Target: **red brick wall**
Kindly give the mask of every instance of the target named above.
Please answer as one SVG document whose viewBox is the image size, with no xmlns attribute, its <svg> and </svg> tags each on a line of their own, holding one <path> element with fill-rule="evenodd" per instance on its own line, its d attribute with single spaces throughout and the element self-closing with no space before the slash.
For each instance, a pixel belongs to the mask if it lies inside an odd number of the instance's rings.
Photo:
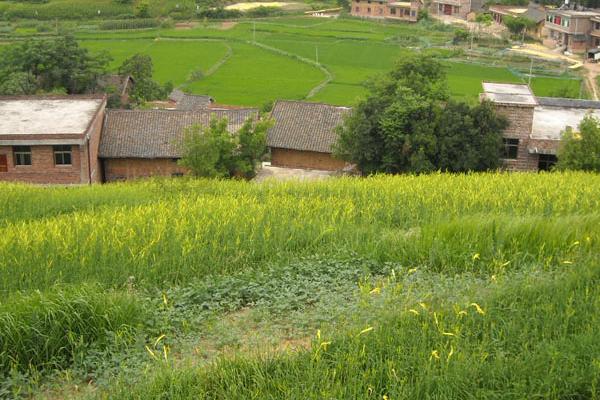
<svg viewBox="0 0 600 400">
<path fill-rule="evenodd" d="M 302 151 L 278 148 L 271 148 L 271 165 L 280 167 L 297 168 L 324 170 L 342 170 L 346 164 L 344 161 L 333 158 L 331 154 L 307 151 Z"/>
<path fill-rule="evenodd" d="M 89 157 L 91 161 L 91 166 L 89 172 L 89 176 L 91 176 L 91 183 L 98 183 L 102 181 L 102 174 L 100 162 L 98 155 L 101 133 L 104 121 L 106 103 L 105 101 L 100 110 L 91 124 L 88 130 L 89 140 Z M 88 171 L 86 171 L 86 182 L 88 175 Z"/>
<path fill-rule="evenodd" d="M 32 165 L 26 166 L 14 166 L 13 151 L 12 146 L 0 146 L 0 154 L 6 155 L 7 159 L 7 172 L 0 172 L 0 181 L 21 181 L 39 184 L 77 184 L 81 183 L 82 158 L 81 156 L 84 152 L 79 145 L 72 145 L 72 165 L 68 166 L 54 165 L 54 159 L 53 146 L 31 146 L 32 154 Z"/>
<path fill-rule="evenodd" d="M 507 170 L 518 171 L 537 171 L 538 167 L 538 154 L 529 154 L 528 148 L 530 135 L 532 131 L 534 107 L 529 106 L 511 105 L 493 104 L 497 114 L 505 116 L 510 124 L 503 133 L 504 138 L 510 138 L 519 139 L 519 147 L 516 159 L 508 159 L 504 160 L 504 166 Z"/>
<path fill-rule="evenodd" d="M 187 169 L 178 165 L 171 159 L 144 159 L 128 158 L 118 159 L 106 159 L 102 160 L 105 182 L 143 178 L 155 176 L 172 176 L 172 174 L 181 173 L 185 174 L 189 172 Z"/>
</svg>

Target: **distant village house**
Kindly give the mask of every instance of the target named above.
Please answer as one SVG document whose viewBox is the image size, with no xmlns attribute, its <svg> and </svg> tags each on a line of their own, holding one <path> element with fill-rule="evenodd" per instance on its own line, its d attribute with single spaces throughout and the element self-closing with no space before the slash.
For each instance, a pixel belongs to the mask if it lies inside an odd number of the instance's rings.
<svg viewBox="0 0 600 400">
<path fill-rule="evenodd" d="M 0 97 L 0 181 L 21 181 L 42 184 L 80 184 L 101 182 L 101 174 L 98 158 L 98 150 L 106 104 L 106 96 L 94 96 L 8 97 Z"/>
<path fill-rule="evenodd" d="M 349 108 L 324 104 L 295 101 L 277 101 L 273 108 L 271 115 L 275 121 L 275 125 L 268 132 L 267 142 L 271 155 L 271 162 L 273 166 L 322 170 L 342 170 L 347 163 L 332 156 L 332 147 L 337 139 L 336 128 L 342 123 L 344 115 L 350 112 Z"/>
<path fill-rule="evenodd" d="M 515 17 L 522 17 L 530 20 L 534 23 L 533 27 L 527 30 L 527 34 L 532 37 L 538 39 L 542 39 L 546 17 L 546 12 L 544 6 L 532 3 L 526 6 L 508 5 L 494 5 L 489 7 L 489 12 L 496 23 L 504 24 L 504 19 L 506 16 Z"/>
<path fill-rule="evenodd" d="M 351 4 L 351 15 L 359 17 L 398 20 L 414 22 L 418 21 L 418 14 L 424 5 L 420 0 L 404 1 L 392 1 L 382 0 L 378 1 L 374 0 L 353 0 Z"/>
<path fill-rule="evenodd" d="M 544 28 L 546 31 L 544 42 L 546 46 L 553 48 L 559 47 L 563 50 L 575 53 L 585 52 L 588 48 L 600 45 L 600 12 L 592 11 L 580 11 L 565 9 L 547 10 Z"/>
</svg>

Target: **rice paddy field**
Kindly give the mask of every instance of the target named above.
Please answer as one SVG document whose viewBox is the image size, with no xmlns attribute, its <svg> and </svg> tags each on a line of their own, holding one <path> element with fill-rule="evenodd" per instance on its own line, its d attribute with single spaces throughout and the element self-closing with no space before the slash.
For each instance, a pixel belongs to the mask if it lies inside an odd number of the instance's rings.
<svg viewBox="0 0 600 400">
<path fill-rule="evenodd" d="M 499 66 L 483 62 L 473 62 L 460 54 L 460 50 L 451 45 L 454 28 L 429 23 L 413 24 L 382 23 L 362 20 L 285 17 L 253 21 L 243 20 L 225 26 L 220 23 L 201 23 L 191 29 L 153 29 L 133 31 L 93 32 L 78 32 L 83 45 L 93 51 L 108 50 L 114 59 L 110 67 L 115 68 L 127 57 L 139 52 L 149 53 L 154 61 L 157 81 L 170 81 L 194 93 L 212 95 L 219 103 L 252 106 L 258 106 L 277 99 L 299 99 L 350 106 L 366 93 L 365 81 L 391 69 L 395 61 L 406 54 L 417 51 L 433 52 L 446 59 L 449 86 L 452 96 L 471 102 L 477 101 L 483 80 L 502 82 L 525 82 L 524 78 L 505 63 Z M 532 87 L 537 95 L 548 96 L 567 93 L 578 98 L 581 80 L 576 76 L 540 76 L 532 78 Z M 506 57 L 499 53 L 498 61 Z"/>
<path fill-rule="evenodd" d="M 191 180 L 154 180 L 78 188 L 49 188 L 0 183 L 0 398 L 170 399 L 326 398 L 421 399 L 441 398 L 548 399 L 595 399 L 600 395 L 600 175 L 587 173 L 487 174 L 338 178 L 317 182 L 254 182 Z"/>
</svg>

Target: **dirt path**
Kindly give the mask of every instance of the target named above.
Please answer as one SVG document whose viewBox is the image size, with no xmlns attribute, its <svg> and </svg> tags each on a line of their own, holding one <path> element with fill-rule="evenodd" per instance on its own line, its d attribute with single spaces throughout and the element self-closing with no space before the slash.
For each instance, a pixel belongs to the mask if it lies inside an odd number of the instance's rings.
<svg viewBox="0 0 600 400">
<path fill-rule="evenodd" d="M 583 65 L 587 72 L 585 76 L 585 81 L 589 91 L 592 95 L 593 100 L 599 100 L 598 92 L 599 92 L 598 86 L 598 82 L 597 78 L 600 74 L 600 65 L 596 63 L 587 63 Z"/>
</svg>

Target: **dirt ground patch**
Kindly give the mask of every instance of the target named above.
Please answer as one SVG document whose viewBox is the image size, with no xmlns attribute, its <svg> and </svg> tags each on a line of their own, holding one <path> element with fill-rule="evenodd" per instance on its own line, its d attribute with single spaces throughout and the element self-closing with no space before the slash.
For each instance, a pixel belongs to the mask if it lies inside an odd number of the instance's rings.
<svg viewBox="0 0 600 400">
<path fill-rule="evenodd" d="M 184 22 L 182 23 L 176 23 L 175 25 L 175 29 L 178 30 L 183 30 L 196 28 L 199 24 L 198 22 Z"/>
<path fill-rule="evenodd" d="M 237 25 L 237 22 L 231 21 L 224 21 L 226 22 L 222 22 L 219 28 L 222 30 L 227 30 L 231 29 Z"/>
<path fill-rule="evenodd" d="M 255 179 L 255 181 L 259 182 L 270 179 L 279 180 L 320 180 L 329 178 L 335 174 L 335 172 L 331 171 L 284 168 L 271 166 L 270 164 L 265 163 L 262 168 L 258 173 Z"/>
</svg>

